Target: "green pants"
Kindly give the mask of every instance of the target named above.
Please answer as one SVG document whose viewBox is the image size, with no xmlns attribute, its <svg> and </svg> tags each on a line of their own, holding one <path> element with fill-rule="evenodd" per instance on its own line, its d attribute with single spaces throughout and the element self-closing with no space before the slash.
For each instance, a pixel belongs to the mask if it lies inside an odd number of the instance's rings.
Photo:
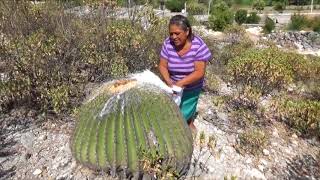
<svg viewBox="0 0 320 180">
<path fill-rule="evenodd" d="M 199 90 L 189 91 L 184 91 L 182 97 L 180 107 L 181 112 L 185 120 L 185 121 L 189 122 L 191 118 L 195 115 L 198 101 L 201 90 L 200 88 Z"/>
</svg>

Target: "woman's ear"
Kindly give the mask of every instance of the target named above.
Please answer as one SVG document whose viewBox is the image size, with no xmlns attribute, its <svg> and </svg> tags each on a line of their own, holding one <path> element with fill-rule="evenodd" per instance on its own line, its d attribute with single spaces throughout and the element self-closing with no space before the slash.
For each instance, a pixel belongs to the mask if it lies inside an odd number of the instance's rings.
<svg viewBox="0 0 320 180">
<path fill-rule="evenodd" d="M 190 28 L 187 28 L 187 34 L 186 32 L 187 36 L 189 36 L 190 30 Z"/>
</svg>

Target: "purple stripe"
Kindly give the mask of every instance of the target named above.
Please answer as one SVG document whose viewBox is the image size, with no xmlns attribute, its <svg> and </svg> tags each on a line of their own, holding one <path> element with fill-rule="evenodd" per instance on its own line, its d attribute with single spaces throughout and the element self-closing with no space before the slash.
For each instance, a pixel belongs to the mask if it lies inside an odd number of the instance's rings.
<svg viewBox="0 0 320 180">
<path fill-rule="evenodd" d="M 178 67 L 189 68 L 194 67 L 194 63 L 190 63 L 186 64 L 188 63 L 182 64 L 176 64 L 169 62 L 168 65 L 169 68 L 174 68 Z"/>
<path fill-rule="evenodd" d="M 169 70 L 169 74 L 173 76 L 176 75 L 188 75 L 192 73 L 193 71 L 186 72 L 176 71 Z"/>
<path fill-rule="evenodd" d="M 199 51 L 197 54 L 197 58 L 199 56 L 203 56 L 208 53 L 210 53 L 209 49 L 207 48 L 202 51 Z"/>
<path fill-rule="evenodd" d="M 169 61 L 168 62 L 172 64 L 187 64 L 194 63 L 193 59 L 189 60 L 182 60 L 174 58 L 173 59 L 169 59 Z M 175 60 L 177 61 L 172 61 Z"/>
<path fill-rule="evenodd" d="M 195 58 L 198 59 L 204 59 L 202 58 L 206 57 L 208 58 L 208 54 L 210 57 L 211 54 L 209 50 L 206 50 L 208 51 L 200 54 L 197 54 Z"/>
<path fill-rule="evenodd" d="M 194 68 L 169 68 L 169 71 L 180 72 L 190 72 L 190 73 L 194 71 Z"/>
<path fill-rule="evenodd" d="M 180 80 L 184 78 L 180 78 L 173 76 L 171 76 L 171 79 L 175 81 L 179 81 Z"/>
<path fill-rule="evenodd" d="M 165 55 L 162 51 L 161 54 L 160 54 L 162 58 L 167 59 L 169 58 L 167 57 L 169 56 Z"/>
<path fill-rule="evenodd" d="M 206 45 L 204 44 L 198 49 L 198 53 L 200 53 L 206 49 L 208 49 Z"/>
<path fill-rule="evenodd" d="M 198 59 L 200 60 L 204 60 L 205 61 L 210 60 L 211 56 L 211 54 L 209 52 L 207 55 L 200 58 Z"/>
<path fill-rule="evenodd" d="M 174 66 L 174 67 L 169 65 L 168 67 L 170 70 L 177 69 L 194 69 L 194 65 L 192 64 L 193 65 L 190 65 L 186 66 L 188 65 L 184 66 Z"/>
</svg>

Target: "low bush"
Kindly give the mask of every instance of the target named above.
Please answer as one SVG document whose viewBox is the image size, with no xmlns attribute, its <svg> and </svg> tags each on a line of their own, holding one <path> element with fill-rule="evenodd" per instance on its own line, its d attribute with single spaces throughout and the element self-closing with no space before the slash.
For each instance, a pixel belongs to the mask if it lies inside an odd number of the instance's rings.
<svg viewBox="0 0 320 180">
<path fill-rule="evenodd" d="M 320 102 L 316 100 L 293 99 L 292 99 L 286 98 L 279 102 L 279 104 L 277 107 L 277 111 L 281 119 L 288 123 L 291 126 L 303 134 L 308 135 L 314 135 L 320 137 Z"/>
<path fill-rule="evenodd" d="M 239 10 L 235 13 L 235 21 L 240 25 L 246 22 L 247 18 L 247 10 L 241 9 Z"/>
<path fill-rule="evenodd" d="M 206 82 L 205 89 L 208 91 L 215 93 L 219 92 L 220 88 L 220 85 L 221 81 L 218 77 L 213 71 L 213 68 L 208 67 L 206 71 Z"/>
<path fill-rule="evenodd" d="M 247 18 L 246 23 L 249 24 L 258 24 L 259 23 L 261 19 L 260 16 L 257 15 L 257 12 L 251 12 Z"/>
<path fill-rule="evenodd" d="M 257 116 L 250 110 L 245 108 L 241 108 L 234 111 L 232 111 L 231 115 L 237 125 L 241 127 L 252 127 L 257 121 Z"/>
<path fill-rule="evenodd" d="M 227 27 L 224 31 L 226 35 L 225 41 L 227 44 L 222 50 L 216 53 L 217 54 L 217 58 L 222 65 L 226 65 L 234 58 L 240 55 L 245 52 L 249 49 L 253 47 L 254 43 L 247 37 L 244 27 L 237 25 L 232 25 Z"/>
<path fill-rule="evenodd" d="M 250 86 L 244 86 L 246 87 L 241 87 L 238 92 L 229 103 L 233 109 L 237 110 L 243 108 L 254 111 L 258 109 L 258 105 L 260 98 L 262 95 L 262 93 L 260 89 Z"/>
<path fill-rule="evenodd" d="M 239 135 L 240 142 L 238 150 L 243 153 L 250 153 L 254 155 L 258 155 L 262 153 L 263 149 L 267 146 L 268 140 L 269 139 L 265 132 L 263 130 L 259 129 L 251 129 L 253 130 L 248 130 L 244 132 Z"/>
<path fill-rule="evenodd" d="M 263 95 L 277 89 L 281 89 L 293 81 L 293 71 L 288 62 L 287 56 L 283 55 L 283 52 L 275 48 L 270 49 L 264 49 L 260 50 L 256 49 L 252 49 L 246 52 L 240 56 L 235 58 L 228 65 L 228 72 L 231 77 L 231 81 L 235 83 L 238 87 L 242 87 L 249 86 L 260 89 Z"/>
<path fill-rule="evenodd" d="M 311 26 L 313 31 L 318 32 L 320 33 L 320 17 L 316 17 L 312 20 L 311 21 Z"/>
<path fill-rule="evenodd" d="M 295 14 L 291 16 L 291 21 L 288 26 L 289 29 L 292 30 L 298 30 L 298 31 L 303 29 L 303 28 L 307 27 L 309 23 L 307 19 L 304 15 L 296 14 Z"/>
<path fill-rule="evenodd" d="M 42 111 L 58 113 L 70 111 L 80 103 L 84 95 L 84 87 L 89 81 L 98 82 L 123 76 L 129 73 L 156 67 L 158 54 L 162 42 L 166 35 L 167 23 L 150 14 L 146 16 L 151 25 L 146 30 L 141 26 L 139 18 L 132 21 L 115 20 L 111 18 L 103 18 L 98 15 L 89 18 L 76 16 L 65 12 L 61 6 L 53 1 L 49 1 L 38 6 L 34 6 L 27 1 L 16 2 L 6 1 L 0 3 L 0 13 L 2 21 L 0 25 L 0 32 L 7 41 L 0 41 L 0 59 L 5 68 L 2 73 L 6 74 L 6 79 L 0 81 L 0 110 L 4 111 L 22 105 Z M 140 12 L 145 13 L 145 9 Z"/>
<path fill-rule="evenodd" d="M 267 17 L 266 17 L 264 26 L 263 27 L 263 32 L 267 34 L 271 33 L 275 28 L 275 23 L 271 18 Z"/>
</svg>

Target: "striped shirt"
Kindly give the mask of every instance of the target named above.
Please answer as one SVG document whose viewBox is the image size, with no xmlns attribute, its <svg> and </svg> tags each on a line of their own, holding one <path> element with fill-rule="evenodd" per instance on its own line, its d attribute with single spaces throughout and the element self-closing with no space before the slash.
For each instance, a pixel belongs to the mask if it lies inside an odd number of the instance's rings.
<svg viewBox="0 0 320 180">
<path fill-rule="evenodd" d="M 162 49 L 160 54 L 161 58 L 166 59 L 168 62 L 168 69 L 170 76 L 170 77 L 174 82 L 178 81 L 182 79 L 193 72 L 194 72 L 195 69 L 194 64 L 195 61 L 208 61 L 212 58 L 211 53 L 207 46 L 201 38 L 197 36 L 194 36 L 192 40 L 191 48 L 190 49 L 187 53 L 182 56 L 179 56 L 176 51 L 174 46 L 171 42 L 169 38 L 167 38 L 164 42 L 162 46 Z M 201 89 L 203 86 L 204 82 L 204 78 L 201 78 L 201 79 L 194 83 L 190 84 L 185 87 L 184 91 L 188 91 L 192 90 Z"/>
</svg>

